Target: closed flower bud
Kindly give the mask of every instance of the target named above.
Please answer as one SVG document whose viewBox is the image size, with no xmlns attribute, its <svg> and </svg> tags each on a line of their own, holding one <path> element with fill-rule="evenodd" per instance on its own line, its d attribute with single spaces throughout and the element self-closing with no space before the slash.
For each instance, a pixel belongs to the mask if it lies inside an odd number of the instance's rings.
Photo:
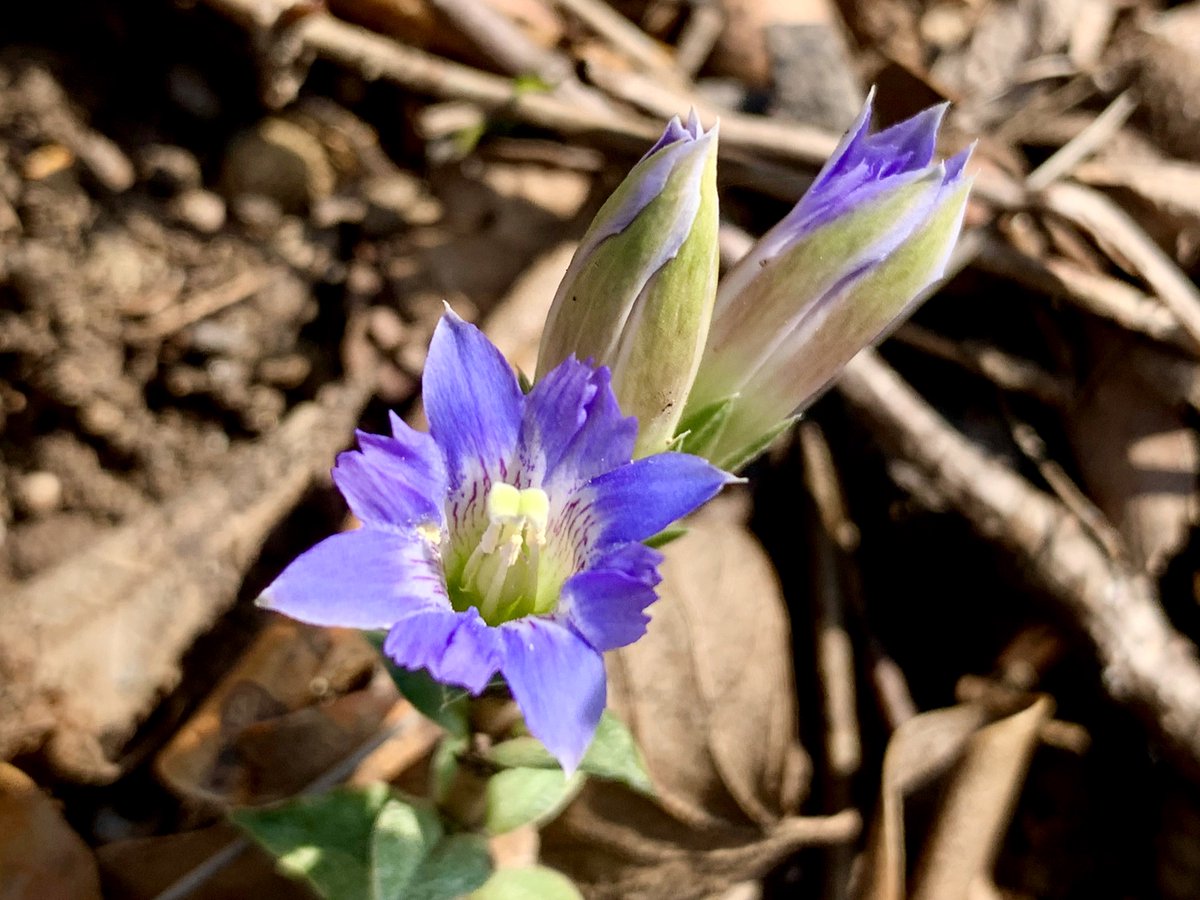
<svg viewBox="0 0 1200 900">
<path fill-rule="evenodd" d="M 743 464 L 763 449 L 795 413 L 811 402 L 859 350 L 880 338 L 941 277 L 960 230 L 971 180 L 962 173 L 970 150 L 938 164 L 933 161 L 937 131 L 945 107 L 934 107 L 877 134 L 869 134 L 870 101 L 805 196 L 722 281 L 717 295 L 708 342 L 680 429 L 692 431 L 684 446 L 729 468 Z"/>
<path fill-rule="evenodd" d="M 716 129 L 704 133 L 694 113 L 685 127 L 676 118 L 603 206 L 582 241 L 561 284 L 548 317 L 539 354 L 538 379 L 571 355 L 612 369 L 613 388 L 623 412 L 638 419 L 637 457 L 665 450 L 675 431 L 704 347 L 716 291 L 718 206 L 716 191 Z"/>
</svg>

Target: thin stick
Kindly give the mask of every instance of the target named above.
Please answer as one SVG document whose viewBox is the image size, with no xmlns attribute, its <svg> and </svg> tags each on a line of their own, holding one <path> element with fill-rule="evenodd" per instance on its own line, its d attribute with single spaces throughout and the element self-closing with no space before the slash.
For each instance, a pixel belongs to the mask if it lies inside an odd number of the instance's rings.
<svg viewBox="0 0 1200 900">
<path fill-rule="evenodd" d="M 715 45 L 726 25 L 726 15 L 717 3 L 710 0 L 696 0 L 691 5 L 690 13 L 676 44 L 675 60 L 677 67 L 690 77 L 694 77 L 711 55 Z"/>
<path fill-rule="evenodd" d="M 665 75 L 679 82 L 683 81 L 682 74 L 676 67 L 664 47 L 607 4 L 596 0 L 555 0 L 557 5 L 571 14 L 625 55 L 640 65 L 660 76 Z"/>
<path fill-rule="evenodd" d="M 1049 186 L 1039 196 L 1045 208 L 1075 223 L 1102 244 L 1111 247 L 1131 264 L 1175 315 L 1191 340 L 1200 348 L 1200 291 L 1165 253 L 1126 212 L 1098 191 L 1077 184 L 1057 183 Z"/>
<path fill-rule="evenodd" d="M 1070 301 L 1093 315 L 1108 319 L 1128 330 L 1194 355 L 1196 351 L 1195 343 L 1182 328 L 1178 318 L 1158 300 L 1125 282 L 1107 275 L 1091 271 L 1060 257 L 1039 258 L 1020 252 L 992 234 L 983 234 L 973 263 L 983 271 L 1002 276 L 1051 297 L 1057 297 Z"/>
<path fill-rule="evenodd" d="M 1103 669 L 1103 684 L 1114 699 L 1130 708 L 1191 779 L 1200 780 L 1200 664 L 1194 646 L 1175 630 L 1165 616 L 1153 583 L 1147 575 L 1109 557 L 1086 528 L 1057 501 L 1032 486 L 1015 472 L 985 454 L 946 421 L 871 350 L 850 362 L 837 386 L 887 450 L 910 462 L 926 481 L 930 490 L 956 508 L 982 535 L 999 543 L 1017 557 L 1028 580 L 1058 601 L 1094 646 Z"/>
<path fill-rule="evenodd" d="M 129 328 L 126 337 L 132 343 L 148 343 L 162 339 L 244 300 L 252 296 L 271 282 L 271 275 L 260 271 L 242 272 L 223 284 L 191 296 L 179 304 L 170 306 L 145 321 Z"/>
<path fill-rule="evenodd" d="M 1098 116 L 1074 138 L 1065 144 L 1025 178 L 1026 188 L 1033 192 L 1040 191 L 1067 175 L 1081 162 L 1099 149 L 1117 133 L 1137 107 L 1137 103 L 1128 89 L 1121 94 Z"/>
</svg>

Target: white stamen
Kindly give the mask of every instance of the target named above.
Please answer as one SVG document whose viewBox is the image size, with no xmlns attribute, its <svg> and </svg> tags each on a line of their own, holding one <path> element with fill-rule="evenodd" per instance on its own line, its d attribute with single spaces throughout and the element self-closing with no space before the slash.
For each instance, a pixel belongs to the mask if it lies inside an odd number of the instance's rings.
<svg viewBox="0 0 1200 900">
<path fill-rule="evenodd" d="M 538 550 L 545 542 L 549 511 L 549 498 L 540 488 L 520 489 L 508 484 L 498 483 L 491 486 L 486 503 L 489 523 L 463 569 L 462 584 L 473 591 L 480 601 L 480 612 L 486 618 L 494 615 L 505 599 L 505 589 L 514 566 L 523 559 L 524 583 L 517 585 L 518 596 L 532 598 L 536 596 L 539 555 Z"/>
</svg>

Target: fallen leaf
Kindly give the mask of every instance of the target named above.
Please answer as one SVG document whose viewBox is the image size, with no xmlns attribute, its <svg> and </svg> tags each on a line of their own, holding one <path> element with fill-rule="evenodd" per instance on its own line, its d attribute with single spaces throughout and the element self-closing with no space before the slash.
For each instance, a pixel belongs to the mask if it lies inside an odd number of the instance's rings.
<svg viewBox="0 0 1200 900">
<path fill-rule="evenodd" d="M 0 763 L 0 900 L 98 900 L 101 896 L 96 862 L 89 848 L 64 820 L 56 804 L 22 771 L 6 763 Z"/>
<path fill-rule="evenodd" d="M 317 628 L 281 618 L 271 622 L 155 759 L 155 773 L 172 791 L 196 808 L 213 810 L 268 802 L 295 794 L 374 735 L 398 697 L 389 677 L 378 667 L 375 651 L 361 634 L 350 630 Z"/>
<path fill-rule="evenodd" d="M 1066 423 L 1084 489 L 1122 536 L 1135 564 L 1157 576 L 1184 545 L 1196 520 L 1200 473 L 1200 448 L 1194 431 L 1188 423 L 1182 398 L 1172 404 L 1147 379 L 1147 366 L 1123 364 L 1134 354 L 1151 359 L 1157 352 L 1138 345 L 1132 338 L 1119 339 L 1106 330 L 1102 336 L 1105 355 Z"/>
<path fill-rule="evenodd" d="M 231 825 L 223 823 L 207 828 L 161 836 L 123 840 L 104 845 L 97 850 L 97 856 L 104 879 L 106 900 L 153 900 L 198 866 L 208 861 L 241 837 Z M 199 884 L 188 895 L 189 900 L 224 900 L 231 897 L 268 897 L 272 900 L 311 900 L 313 894 L 302 885 L 277 873 L 274 859 L 263 850 L 250 845 L 227 865 Z"/>
<path fill-rule="evenodd" d="M 652 800 L 615 784 L 590 779 L 579 798 L 543 832 L 543 859 L 571 876 L 589 898 L 703 897 L 764 872 L 798 847 L 809 843 L 851 839 L 858 827 L 856 812 L 818 820 L 793 816 L 806 787 L 810 764 L 798 742 L 788 620 L 775 574 L 763 550 L 744 527 L 737 495 L 719 499 L 687 523 L 689 532 L 665 547 L 664 579 L 646 638 L 609 656 L 610 706 L 635 736 L 656 790 Z"/>
</svg>

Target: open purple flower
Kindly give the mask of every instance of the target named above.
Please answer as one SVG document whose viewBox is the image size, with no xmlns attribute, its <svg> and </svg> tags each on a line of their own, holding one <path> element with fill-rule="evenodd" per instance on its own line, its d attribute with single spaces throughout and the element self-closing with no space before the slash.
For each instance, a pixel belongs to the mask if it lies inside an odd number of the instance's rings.
<svg viewBox="0 0 1200 900">
<path fill-rule="evenodd" d="M 479 694 L 498 671 L 505 677 L 531 731 L 568 771 L 577 767 L 605 707 L 606 689 L 602 652 L 632 643 L 646 631 L 661 555 L 640 543 L 711 498 L 731 477 L 702 459 L 681 453 L 664 453 L 630 462 L 637 431 L 635 419 L 622 417 L 610 387 L 608 372 L 567 358 L 524 395 L 507 361 L 479 330 L 448 311 L 435 329 L 422 382 L 430 433 L 417 432 L 392 415 L 392 437 L 359 433 L 360 450 L 341 454 L 333 471 L 335 483 L 364 527 L 330 537 L 296 559 L 264 593 L 261 604 L 311 624 L 390 630 L 383 649 L 402 667 L 427 669 L 435 678 Z"/>
</svg>

